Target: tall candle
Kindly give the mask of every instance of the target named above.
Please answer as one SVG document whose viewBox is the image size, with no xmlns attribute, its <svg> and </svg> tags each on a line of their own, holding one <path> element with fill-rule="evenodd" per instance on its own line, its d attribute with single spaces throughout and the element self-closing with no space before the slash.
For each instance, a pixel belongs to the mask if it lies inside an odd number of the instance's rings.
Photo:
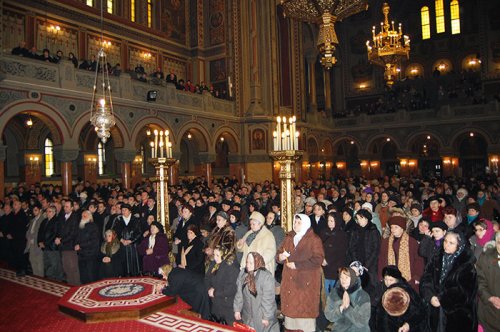
<svg viewBox="0 0 500 332">
<path fill-rule="evenodd" d="M 279 115 L 277 118 L 277 132 L 278 142 L 277 149 L 278 151 L 281 150 L 281 137 L 282 139 L 281 130 L 281 118 Z"/>
<path fill-rule="evenodd" d="M 154 144 L 155 151 L 154 156 L 154 158 L 157 158 L 158 154 L 158 130 L 155 129 L 154 132 L 155 137 Z"/>
<path fill-rule="evenodd" d="M 298 151 L 299 147 L 298 140 L 299 136 L 299 132 L 297 131 L 296 130 L 294 139 L 295 143 L 295 149 L 297 149 Z"/>
<path fill-rule="evenodd" d="M 162 158 L 164 157 L 163 152 L 164 148 L 163 150 L 164 143 L 163 138 L 163 131 L 161 131 L 159 132 L 160 136 L 160 157 Z"/>
<path fill-rule="evenodd" d="M 283 150 L 288 150 L 287 137 L 287 119 L 285 116 L 283 119 L 283 127 L 284 139 L 284 143 Z"/>
<path fill-rule="evenodd" d="M 276 131 L 273 131 L 273 150 L 276 151 L 277 151 L 277 146 L 278 142 L 277 133 Z"/>
<path fill-rule="evenodd" d="M 154 158 L 154 142 L 152 141 L 150 142 L 151 152 L 151 157 Z"/>
</svg>

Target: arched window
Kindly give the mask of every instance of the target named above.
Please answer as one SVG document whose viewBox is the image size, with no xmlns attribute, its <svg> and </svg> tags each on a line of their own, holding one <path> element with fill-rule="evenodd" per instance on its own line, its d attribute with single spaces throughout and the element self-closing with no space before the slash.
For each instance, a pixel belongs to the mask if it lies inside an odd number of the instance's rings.
<svg viewBox="0 0 500 332">
<path fill-rule="evenodd" d="M 106 153 L 105 150 L 104 144 L 101 142 L 99 142 L 97 152 L 98 150 L 98 175 L 103 175 L 104 173 L 105 154 Z"/>
<path fill-rule="evenodd" d="M 135 22 L 136 18 L 135 16 L 136 12 L 135 11 L 136 8 L 135 4 L 135 0 L 130 0 L 130 18 L 132 22 Z"/>
<path fill-rule="evenodd" d="M 50 138 L 46 138 L 44 144 L 44 154 L 45 162 L 44 160 L 45 170 L 45 176 L 48 177 L 52 176 L 54 173 L 54 162 L 53 147 L 53 143 L 51 139 Z"/>
<path fill-rule="evenodd" d="M 107 0 L 106 3 L 107 12 L 110 14 L 113 14 L 113 0 Z"/>
<path fill-rule="evenodd" d="M 452 34 L 460 34 L 460 20 L 459 3 L 457 0 L 453 0 L 450 4 L 451 20 L 451 28 Z"/>
<path fill-rule="evenodd" d="M 152 26 L 152 0 L 147 0 L 147 25 L 150 29 Z"/>
<path fill-rule="evenodd" d="M 430 26 L 430 22 L 429 9 L 427 6 L 423 6 L 421 10 L 421 17 L 422 35 L 422 39 L 430 39 L 431 35 Z"/>
<path fill-rule="evenodd" d="M 441 33 L 445 32 L 445 24 L 444 11 L 444 7 L 443 0 L 436 0 L 435 3 L 436 24 L 436 31 L 437 33 Z"/>
</svg>

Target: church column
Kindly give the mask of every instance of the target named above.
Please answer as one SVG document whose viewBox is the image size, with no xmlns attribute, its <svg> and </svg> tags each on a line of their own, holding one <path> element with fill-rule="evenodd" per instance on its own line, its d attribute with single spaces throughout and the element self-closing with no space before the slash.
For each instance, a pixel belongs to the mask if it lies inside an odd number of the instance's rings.
<svg viewBox="0 0 500 332">
<path fill-rule="evenodd" d="M 331 77 L 330 79 L 331 72 L 328 70 L 324 70 L 324 80 L 325 106 L 325 110 L 328 115 L 332 114 L 331 113 L 332 102 L 331 101 Z"/>
<path fill-rule="evenodd" d="M 54 158 L 61 163 L 61 169 L 62 187 L 63 195 L 68 195 L 71 193 L 72 189 L 73 165 L 74 161 L 78 158 L 79 152 L 78 148 L 65 147 L 61 146 L 56 146 L 54 149 Z"/>
<path fill-rule="evenodd" d="M 310 56 L 311 57 L 307 57 L 308 72 L 309 80 L 309 106 L 311 111 L 316 111 L 317 109 L 317 103 L 316 82 L 316 76 L 315 69 L 316 57 Z"/>
<path fill-rule="evenodd" d="M 115 149 L 115 159 L 120 163 L 121 175 L 122 184 L 125 189 L 131 189 L 131 163 L 135 158 L 136 152 L 135 150 L 121 149 Z"/>
<path fill-rule="evenodd" d="M 203 153 L 199 153 L 199 166 L 197 166 L 198 171 L 197 173 L 201 176 L 205 176 L 208 184 L 211 186 L 212 178 L 213 180 L 212 163 L 216 161 L 216 156 L 215 154 Z"/>
<path fill-rule="evenodd" d="M 7 146 L 1 145 L 0 148 L 0 200 L 4 200 L 5 188 L 5 168 L 6 150 Z"/>
</svg>

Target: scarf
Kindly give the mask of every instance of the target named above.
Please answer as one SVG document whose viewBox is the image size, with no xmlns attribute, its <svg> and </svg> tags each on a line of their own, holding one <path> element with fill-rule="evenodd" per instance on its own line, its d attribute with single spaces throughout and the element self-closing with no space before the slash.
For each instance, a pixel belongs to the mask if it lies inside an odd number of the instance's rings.
<svg viewBox="0 0 500 332">
<path fill-rule="evenodd" d="M 155 245 L 155 236 L 156 235 L 152 234 L 149 236 L 149 240 L 148 249 L 153 249 Z"/>
<path fill-rule="evenodd" d="M 388 249 L 388 265 L 397 265 L 399 270 L 401 271 L 403 277 L 408 281 L 412 278 L 409 253 L 409 235 L 404 232 L 400 239 L 400 242 L 398 254 L 398 261 L 397 263 L 393 246 L 394 241 L 394 237 L 392 234 L 389 238 Z"/>
<path fill-rule="evenodd" d="M 478 204 L 482 207 L 484 203 L 486 200 L 486 196 L 481 197 L 483 198 L 478 198 L 477 200 Z"/>
<path fill-rule="evenodd" d="M 101 251 L 106 257 L 110 257 L 116 253 L 120 248 L 120 244 L 118 239 L 116 238 L 115 238 L 110 242 L 104 242 L 101 246 Z"/>
<path fill-rule="evenodd" d="M 467 222 L 469 225 L 475 220 L 478 215 L 474 215 L 474 216 L 467 215 Z"/>
<path fill-rule="evenodd" d="M 442 263 L 442 267 L 439 280 L 439 285 L 441 285 L 451 269 L 454 262 L 458 256 L 462 253 L 465 248 L 465 243 L 461 244 L 456 252 L 452 254 L 448 254 L 445 252 L 443 252 Z"/>
<path fill-rule="evenodd" d="M 311 226 L 311 221 L 309 217 L 304 214 L 295 214 L 294 219 L 298 217 L 299 218 L 301 219 L 302 223 L 300 231 L 295 233 L 293 240 L 294 246 L 297 247 L 297 246 L 300 241 L 304 236 Z"/>
<path fill-rule="evenodd" d="M 249 292 L 255 297 L 257 297 L 256 281 L 256 277 L 259 270 L 264 270 L 265 268 L 265 263 L 263 258 L 259 253 L 255 252 L 252 252 L 248 255 L 252 255 L 254 259 L 254 270 L 252 271 L 246 271 L 247 273 L 243 285 L 243 287 L 248 287 Z"/>
<path fill-rule="evenodd" d="M 476 234 L 476 240 L 478 244 L 482 247 L 484 247 L 487 242 L 494 238 L 495 231 L 494 230 L 493 225 L 489 220 L 485 220 L 485 221 L 487 228 L 485 233 L 483 237 L 481 238 L 479 238 Z"/>
<path fill-rule="evenodd" d="M 251 232 L 247 237 L 245 241 L 248 247 L 249 245 L 249 248 L 251 244 L 254 240 L 262 228 L 260 229 L 259 230 L 255 232 Z"/>
</svg>

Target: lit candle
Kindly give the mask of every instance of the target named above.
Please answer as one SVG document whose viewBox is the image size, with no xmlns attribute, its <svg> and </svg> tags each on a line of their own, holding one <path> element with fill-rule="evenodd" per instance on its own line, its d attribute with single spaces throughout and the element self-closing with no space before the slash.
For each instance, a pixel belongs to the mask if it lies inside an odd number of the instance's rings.
<svg viewBox="0 0 500 332">
<path fill-rule="evenodd" d="M 169 142 L 167 144 L 168 151 L 167 149 L 167 158 L 172 158 L 172 144 L 173 143 Z"/>
<path fill-rule="evenodd" d="M 161 131 L 159 132 L 160 136 L 160 157 L 163 158 L 164 156 L 163 149 L 164 151 L 163 147 L 164 145 L 163 136 L 163 131 Z"/>
<path fill-rule="evenodd" d="M 291 131 L 290 135 L 291 137 L 292 146 L 292 150 L 296 150 L 297 148 L 297 146 L 295 144 L 295 140 L 294 140 L 296 129 L 296 117 L 295 114 L 292 118 Z"/>
<path fill-rule="evenodd" d="M 282 138 L 281 131 L 281 118 L 279 115 L 277 118 L 277 136 L 278 138 L 277 151 L 281 150 L 281 136 Z"/>
<path fill-rule="evenodd" d="M 157 158 L 158 141 L 158 130 L 155 129 L 154 132 L 155 137 L 154 144 L 154 150 L 155 148 L 154 153 L 155 151 L 153 158 Z"/>
<path fill-rule="evenodd" d="M 277 146 L 278 142 L 277 133 L 276 131 L 273 131 L 273 150 L 276 151 L 277 151 Z"/>
<path fill-rule="evenodd" d="M 287 123 L 287 118 L 285 117 L 283 117 L 283 133 L 285 134 L 284 137 L 284 143 L 283 150 L 288 150 L 288 143 L 287 138 L 289 134 L 287 134 L 288 130 Z"/>
<path fill-rule="evenodd" d="M 286 136 L 285 132 L 282 132 L 281 135 L 281 143 L 282 149 L 280 150 L 286 150 L 286 147 L 284 146 L 285 138 L 285 134 Z"/>
<path fill-rule="evenodd" d="M 298 140 L 299 136 L 299 131 L 297 131 L 296 130 L 294 139 L 295 143 L 295 146 L 298 151 L 299 148 Z"/>
<path fill-rule="evenodd" d="M 152 141 L 150 142 L 151 152 L 151 157 L 154 158 L 154 142 Z"/>
</svg>

